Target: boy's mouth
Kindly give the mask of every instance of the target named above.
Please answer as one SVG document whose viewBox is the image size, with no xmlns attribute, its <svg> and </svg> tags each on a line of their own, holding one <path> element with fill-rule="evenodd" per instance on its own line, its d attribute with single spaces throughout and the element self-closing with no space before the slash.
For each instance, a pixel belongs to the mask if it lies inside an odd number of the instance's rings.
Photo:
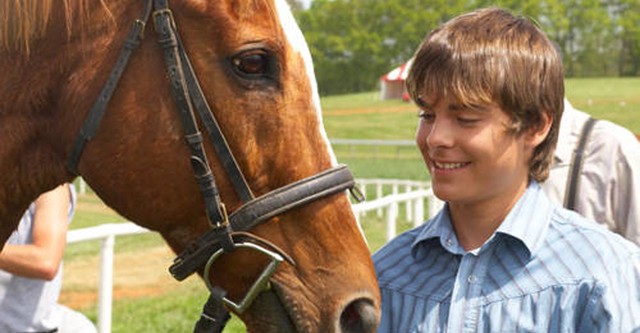
<svg viewBox="0 0 640 333">
<path fill-rule="evenodd" d="M 470 162 L 441 162 L 433 161 L 433 164 L 436 169 L 450 170 L 459 169 L 464 167 L 470 164 Z"/>
</svg>

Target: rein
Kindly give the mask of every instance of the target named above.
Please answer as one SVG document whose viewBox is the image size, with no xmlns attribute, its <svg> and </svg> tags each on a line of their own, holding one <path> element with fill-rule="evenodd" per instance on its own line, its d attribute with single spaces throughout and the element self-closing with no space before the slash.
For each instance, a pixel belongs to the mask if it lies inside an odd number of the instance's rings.
<svg viewBox="0 0 640 333">
<path fill-rule="evenodd" d="M 107 81 L 87 116 L 72 148 L 67 167 L 71 173 L 78 175 L 78 164 L 85 146 L 96 134 L 108 104 L 128 63 L 130 57 L 144 38 L 144 33 L 149 17 L 153 18 L 158 44 L 162 48 L 172 93 L 183 126 L 185 139 L 190 149 L 191 165 L 205 203 L 206 213 L 211 229 L 201 236 L 176 257 L 168 271 L 179 281 L 204 268 L 204 280 L 211 294 L 194 329 L 194 333 L 221 332 L 229 317 L 228 308 L 239 314 L 244 313 L 260 293 L 270 288 L 269 280 L 281 262 L 286 261 L 293 265 L 294 261 L 274 244 L 249 233 L 252 228 L 276 216 L 319 199 L 348 190 L 360 201 L 363 196 L 356 190 L 353 176 L 345 165 L 340 165 L 272 191 L 257 198 L 253 195 L 203 94 L 178 33 L 174 19 L 167 0 L 147 0 L 143 16 L 135 21 Z M 220 287 L 211 285 L 209 275 L 212 265 L 222 254 L 231 252 L 238 248 L 244 248 L 267 255 L 272 260 L 239 303 L 226 298 L 226 292 Z M 207 132 L 217 155 L 238 196 L 244 204 L 229 215 L 221 198 L 203 146 L 203 137 L 197 125 L 196 111 Z"/>
</svg>

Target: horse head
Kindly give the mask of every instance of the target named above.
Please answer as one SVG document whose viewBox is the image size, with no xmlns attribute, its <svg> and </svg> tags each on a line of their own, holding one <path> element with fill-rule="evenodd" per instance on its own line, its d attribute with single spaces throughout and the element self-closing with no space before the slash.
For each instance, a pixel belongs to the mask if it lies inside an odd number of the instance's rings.
<svg viewBox="0 0 640 333">
<path fill-rule="evenodd" d="M 213 290 L 225 291 L 224 303 L 243 320 L 250 332 L 333 332 L 354 333 L 375 331 L 378 319 L 379 296 L 369 252 L 341 181 L 334 187 L 320 184 L 321 196 L 313 192 L 317 184 L 346 173 L 337 164 L 323 128 L 319 100 L 308 47 L 284 0 L 220 1 L 184 0 L 169 4 L 164 1 L 113 0 L 104 2 L 64 2 L 67 10 L 51 14 L 43 31 L 36 29 L 27 47 L 5 47 L 0 67 L 6 73 L 0 97 L 15 95 L 14 104 L 0 103 L 3 131 L 20 124 L 28 132 L 15 134 L 12 144 L 2 148 L 1 170 L 16 180 L 0 192 L 4 237 L 22 210 L 38 193 L 80 174 L 109 206 L 135 223 L 159 232 L 175 252 L 190 255 L 203 236 L 227 226 L 226 220 L 254 215 L 254 209 L 264 210 L 261 223 L 248 222 L 246 232 L 213 237 L 224 243 L 199 261 L 195 269 Z M 222 156 L 211 139 L 197 130 L 213 120 L 233 157 Z M 195 116 L 192 129 L 184 123 L 197 104 L 205 103 L 214 120 Z M 250 304 L 241 308 L 233 306 L 251 294 Z M 47 12 L 47 1 L 40 0 L 37 11 Z M 250 291 L 256 281 L 263 281 L 259 292 Z M 103 109 L 96 119 L 91 120 L 92 109 Z M 10 199 L 8 194 L 12 186 L 18 189 L 16 197 Z M 294 205 L 287 199 L 290 194 L 301 199 Z M 276 263 L 264 282 L 260 277 Z M 212 221 L 212 216 L 224 216 L 224 221 Z M 229 176 L 235 169 L 242 180 Z M 239 190 L 237 183 L 247 184 Z"/>
</svg>

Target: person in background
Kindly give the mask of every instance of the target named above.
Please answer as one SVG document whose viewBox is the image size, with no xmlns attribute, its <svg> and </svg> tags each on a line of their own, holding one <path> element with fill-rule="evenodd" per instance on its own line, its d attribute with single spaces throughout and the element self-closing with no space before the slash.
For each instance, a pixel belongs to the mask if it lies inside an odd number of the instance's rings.
<svg viewBox="0 0 640 333">
<path fill-rule="evenodd" d="M 12 333 L 25 332 L 94 333 L 96 329 L 92 322 L 83 315 L 57 303 L 62 283 L 62 261 L 66 243 L 66 235 L 75 207 L 75 193 L 72 185 L 64 184 L 39 196 L 30 206 L 23 216 L 17 228 L 12 234 L 0 254 L 0 332 Z"/>
<path fill-rule="evenodd" d="M 576 109 L 565 98 L 563 115 L 560 125 L 558 142 L 554 155 L 549 178 L 542 186 L 550 198 L 579 213 L 606 226 L 613 231 L 640 245 L 640 144 L 634 134 L 624 127 L 605 120 L 597 120 L 585 113 Z"/>
<path fill-rule="evenodd" d="M 431 177 L 433 192 L 446 203 L 436 216 L 421 226 L 403 233 L 374 253 L 373 258 L 381 293 L 381 320 L 378 332 L 617 332 L 628 333 L 640 331 L 640 248 L 631 242 L 549 199 L 540 186 L 548 176 L 563 108 L 564 86 L 562 63 L 550 40 L 529 20 L 498 8 L 487 8 L 458 16 L 428 34 L 419 47 L 407 81 L 407 87 L 412 99 L 420 108 L 416 141 Z"/>
</svg>

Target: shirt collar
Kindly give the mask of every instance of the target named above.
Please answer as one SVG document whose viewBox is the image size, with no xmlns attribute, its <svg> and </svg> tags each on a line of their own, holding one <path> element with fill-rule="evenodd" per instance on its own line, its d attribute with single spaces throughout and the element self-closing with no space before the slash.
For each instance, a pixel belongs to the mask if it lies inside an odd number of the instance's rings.
<svg viewBox="0 0 640 333">
<path fill-rule="evenodd" d="M 552 205 L 537 182 L 532 180 L 525 192 L 515 205 L 490 239 L 483 248 L 498 235 L 517 240 L 523 244 L 530 256 L 534 255 L 542 245 L 548 229 L 551 217 Z M 465 252 L 459 244 L 451 223 L 447 203 L 444 208 L 432 219 L 425 224 L 422 230 L 412 245 L 412 253 L 415 257 L 422 244 L 434 244 L 438 243 L 441 247 L 454 254 L 464 254 Z"/>
<path fill-rule="evenodd" d="M 438 213 L 438 214 L 424 225 L 423 229 L 416 238 L 412 245 L 412 253 L 415 257 L 420 248 L 419 244 L 430 240 L 434 242 L 439 241 L 441 247 L 455 254 L 460 254 L 458 241 L 452 226 L 449 213 L 448 204 L 446 202 L 444 206 Z"/>
<path fill-rule="evenodd" d="M 497 230 L 495 234 L 504 234 L 519 240 L 525 245 L 531 256 L 542 246 L 551 220 L 552 205 L 550 201 L 544 193 L 541 187 L 537 182 L 532 180 L 527 189 L 523 195 L 509 213 Z"/>
</svg>

